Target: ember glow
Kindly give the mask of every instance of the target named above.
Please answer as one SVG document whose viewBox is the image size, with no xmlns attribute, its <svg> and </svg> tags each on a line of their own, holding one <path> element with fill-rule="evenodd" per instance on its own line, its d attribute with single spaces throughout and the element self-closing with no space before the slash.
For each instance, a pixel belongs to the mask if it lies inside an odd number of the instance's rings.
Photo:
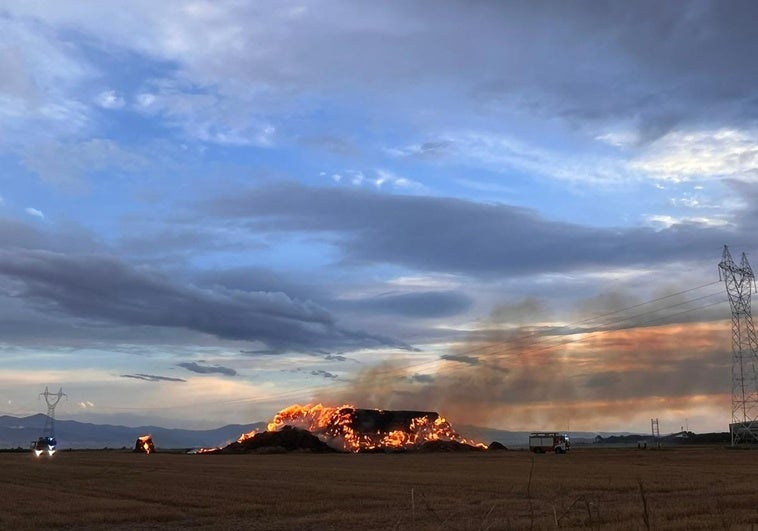
<svg viewBox="0 0 758 531">
<path fill-rule="evenodd" d="M 305 406 L 293 405 L 278 412 L 267 426 L 267 431 L 277 431 L 288 425 L 307 430 L 317 436 L 326 443 L 343 451 L 356 452 L 386 449 L 413 449 L 432 441 L 452 441 L 486 449 L 486 445 L 463 438 L 455 431 L 447 420 L 433 412 L 407 411 L 390 411 L 366 409 L 360 409 L 348 404 L 337 407 L 327 407 L 320 404 L 310 404 Z M 242 442 L 254 436 L 256 431 L 241 435 L 238 442 Z"/>
</svg>

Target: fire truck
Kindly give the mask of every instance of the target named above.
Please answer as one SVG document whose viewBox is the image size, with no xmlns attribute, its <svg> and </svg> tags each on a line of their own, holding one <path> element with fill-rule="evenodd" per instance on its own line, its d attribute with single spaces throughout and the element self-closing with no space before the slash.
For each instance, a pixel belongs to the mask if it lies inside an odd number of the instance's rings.
<svg viewBox="0 0 758 531">
<path fill-rule="evenodd" d="M 565 454 L 570 448 L 569 435 L 555 432 L 536 432 L 529 435 L 529 447 L 530 451 L 537 453 L 553 452 L 557 454 Z"/>
</svg>

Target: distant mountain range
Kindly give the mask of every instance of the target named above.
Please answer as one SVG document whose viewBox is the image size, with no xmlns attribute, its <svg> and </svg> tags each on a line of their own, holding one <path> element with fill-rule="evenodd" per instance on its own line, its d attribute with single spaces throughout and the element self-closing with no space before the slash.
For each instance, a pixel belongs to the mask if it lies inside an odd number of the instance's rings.
<svg viewBox="0 0 758 531">
<path fill-rule="evenodd" d="M 131 427 L 114 425 L 84 423 L 71 420 L 55 420 L 55 434 L 60 449 L 89 449 L 133 447 L 138 436 L 150 433 L 157 448 L 190 448 L 223 446 L 238 439 L 241 434 L 257 429 L 265 429 L 267 423 L 261 422 L 245 425 L 233 424 L 210 430 L 197 430 L 173 429 L 154 426 Z M 0 448 L 28 448 L 31 442 L 41 436 L 47 415 L 37 414 L 26 417 L 0 416 Z"/>
</svg>

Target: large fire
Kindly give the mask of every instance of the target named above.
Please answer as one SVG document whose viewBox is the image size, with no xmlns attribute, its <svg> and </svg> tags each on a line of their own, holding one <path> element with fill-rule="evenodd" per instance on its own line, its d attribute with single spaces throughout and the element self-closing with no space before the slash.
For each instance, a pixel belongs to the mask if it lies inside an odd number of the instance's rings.
<svg viewBox="0 0 758 531">
<path fill-rule="evenodd" d="M 351 405 L 345 405 L 338 407 L 327 407 L 320 404 L 310 404 L 305 406 L 293 405 L 278 412 L 267 426 L 267 431 L 278 431 L 288 425 L 307 430 L 331 446 L 345 451 L 354 452 L 388 449 L 413 449 L 432 441 L 452 441 L 486 449 L 486 445 L 465 439 L 456 432 L 447 420 L 433 412 L 405 411 L 391 411 L 359 409 Z M 242 442 L 256 435 L 256 430 L 241 435 L 237 442 Z"/>
</svg>

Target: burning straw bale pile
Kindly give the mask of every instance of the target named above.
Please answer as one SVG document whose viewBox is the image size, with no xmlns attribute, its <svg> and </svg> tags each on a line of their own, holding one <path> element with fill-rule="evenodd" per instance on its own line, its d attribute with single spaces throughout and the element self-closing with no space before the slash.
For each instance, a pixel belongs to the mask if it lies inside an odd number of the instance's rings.
<svg viewBox="0 0 758 531">
<path fill-rule="evenodd" d="M 238 441 L 212 453 L 270 453 L 304 451 L 317 453 L 336 452 L 370 453 L 483 451 L 487 449 L 486 445 L 465 439 L 455 432 L 450 424 L 436 412 L 418 411 L 392 411 L 373 409 L 360 409 L 347 405 L 339 407 L 325 407 L 319 404 L 306 406 L 294 405 L 279 412 L 269 424 L 265 432 L 243 434 Z"/>
</svg>

